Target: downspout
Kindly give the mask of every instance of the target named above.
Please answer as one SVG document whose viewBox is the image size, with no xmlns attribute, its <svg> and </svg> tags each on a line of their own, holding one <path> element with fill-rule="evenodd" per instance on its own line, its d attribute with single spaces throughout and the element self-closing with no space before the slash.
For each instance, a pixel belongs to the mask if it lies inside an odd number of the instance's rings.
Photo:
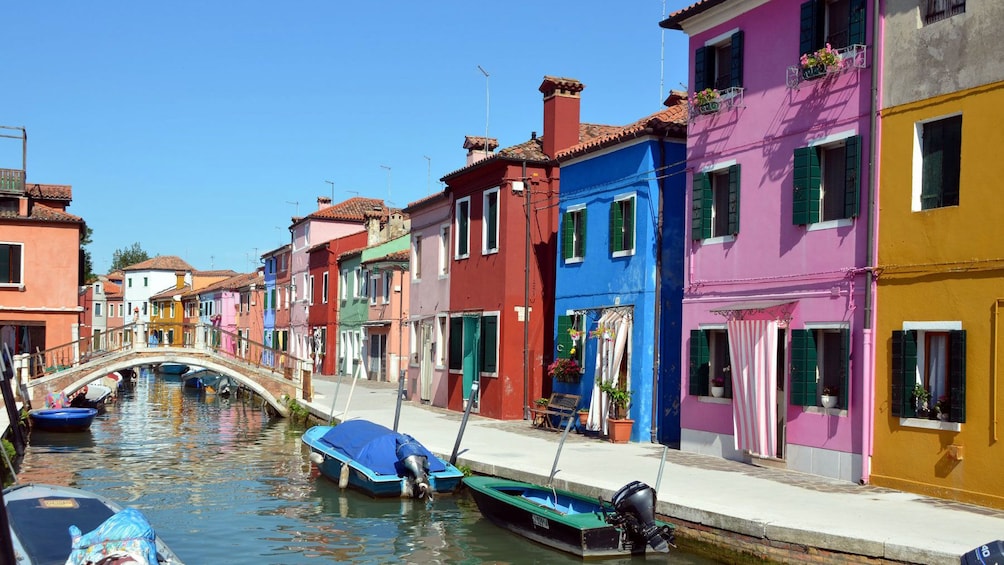
<svg viewBox="0 0 1004 565">
<path fill-rule="evenodd" d="M 993 421 L 992 430 L 992 440 L 995 444 L 998 439 L 997 431 L 998 423 L 997 397 L 998 395 L 998 361 L 999 357 L 998 346 L 998 325 L 1000 306 L 1004 298 L 999 298 L 995 300 L 993 315 L 992 335 L 993 339 L 992 356 L 992 364 L 990 386 L 991 412 Z"/>
<path fill-rule="evenodd" d="M 529 314 L 530 258 L 530 196 L 531 188 L 527 180 L 525 159 L 522 163 L 521 181 L 525 184 L 523 193 L 525 213 L 525 249 L 524 302 L 523 311 L 524 321 L 523 352 L 524 356 L 523 363 L 523 395 L 524 419 L 529 419 L 529 404 L 530 400 L 529 393 L 529 369 L 530 365 L 529 342 L 529 328 L 530 318 Z"/>
<path fill-rule="evenodd" d="M 655 240 L 656 238 L 656 267 L 655 290 L 654 325 L 654 336 L 653 340 L 654 350 L 653 360 L 652 421 L 650 437 L 650 443 L 658 443 L 659 420 L 660 380 L 661 352 L 662 354 L 660 325 L 662 317 L 662 265 L 663 243 L 662 238 L 664 205 L 665 171 L 663 170 L 666 165 L 666 150 L 663 135 L 658 138 L 659 152 L 659 165 L 657 177 L 657 197 L 658 201 Z"/>
<path fill-rule="evenodd" d="M 870 476 L 870 466 L 873 449 L 873 441 L 876 408 L 874 404 L 876 377 L 875 373 L 876 343 L 873 334 L 877 319 L 874 302 L 877 291 L 877 284 L 874 275 L 874 269 L 877 256 L 877 242 L 878 220 L 876 213 L 876 206 L 879 172 L 878 156 L 880 137 L 878 120 L 881 72 L 881 34 L 880 6 L 883 0 L 873 0 L 873 14 L 871 87 L 870 114 L 870 155 L 868 191 L 866 257 L 866 286 L 864 311 L 863 348 L 867 359 L 863 360 L 862 437 L 862 454 L 861 483 L 866 485 Z"/>
</svg>

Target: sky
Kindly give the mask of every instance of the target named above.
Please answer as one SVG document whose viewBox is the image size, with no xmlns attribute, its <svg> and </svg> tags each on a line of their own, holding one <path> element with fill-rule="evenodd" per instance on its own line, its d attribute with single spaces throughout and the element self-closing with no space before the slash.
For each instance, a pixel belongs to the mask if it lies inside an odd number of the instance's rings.
<svg viewBox="0 0 1004 565">
<path fill-rule="evenodd" d="M 659 110 L 670 90 L 682 90 L 687 82 L 686 35 L 657 26 L 662 17 L 693 3 L 688 0 L 516 0 L 478 3 L 443 0 L 425 2 L 298 0 L 289 2 L 180 0 L 169 2 L 39 0 L 35 2 L 6 2 L 0 9 L 5 34 L 0 65 L 6 84 L 0 91 L 0 125 L 26 128 L 28 183 L 72 185 L 73 199 L 68 211 L 83 218 L 93 232 L 89 249 L 95 274 L 108 272 L 114 252 L 137 244 L 150 255 L 177 255 L 199 270 L 224 269 L 250 273 L 260 265 L 260 255 L 290 242 L 290 219 L 317 210 L 317 197 L 330 197 L 337 203 L 357 195 L 383 199 L 400 208 L 444 188 L 438 179 L 465 166 L 464 136 L 488 134 L 506 148 L 543 131 L 542 80 L 548 74 L 582 81 L 581 121 L 624 126 Z M 0 168 L 21 168 L 21 141 L 0 137 Z"/>
</svg>

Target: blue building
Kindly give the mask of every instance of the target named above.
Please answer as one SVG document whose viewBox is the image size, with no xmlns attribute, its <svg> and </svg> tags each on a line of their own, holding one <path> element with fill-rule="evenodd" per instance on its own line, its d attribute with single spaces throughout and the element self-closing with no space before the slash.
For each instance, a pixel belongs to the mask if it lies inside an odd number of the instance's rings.
<svg viewBox="0 0 1004 565">
<path fill-rule="evenodd" d="M 555 294 L 556 359 L 573 358 L 581 368 L 580 377 L 553 377 L 552 390 L 581 395 L 581 406 L 591 409 L 586 429 L 606 435 L 609 415 L 596 379 L 613 382 L 631 392 L 629 418 L 634 420 L 630 441 L 650 441 L 676 445 L 679 441 L 681 310 L 685 229 L 684 223 L 687 104 L 683 95 L 673 93 L 667 100 L 665 109 L 625 127 L 613 129 L 610 134 L 557 153 L 561 174 L 559 204 L 560 220 Z"/>
<path fill-rule="evenodd" d="M 260 338 L 262 343 L 267 347 L 272 348 L 278 347 L 279 343 L 275 338 L 281 328 L 277 326 L 277 312 L 280 287 L 278 283 L 280 267 L 285 274 L 287 267 L 291 245 L 287 244 L 261 255 L 264 265 L 263 273 L 265 287 L 263 313 L 263 334 Z M 274 359 L 269 358 L 262 361 L 271 366 Z"/>
</svg>

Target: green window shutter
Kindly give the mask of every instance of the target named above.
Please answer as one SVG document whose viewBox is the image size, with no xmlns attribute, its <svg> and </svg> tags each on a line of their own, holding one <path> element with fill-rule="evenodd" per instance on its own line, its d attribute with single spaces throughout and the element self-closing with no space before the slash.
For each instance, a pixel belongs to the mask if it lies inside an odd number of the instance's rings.
<svg viewBox="0 0 1004 565">
<path fill-rule="evenodd" d="M 449 355 L 449 370 L 461 370 L 463 362 L 463 317 L 451 317 L 449 325 L 448 351 Z"/>
<path fill-rule="evenodd" d="M 621 207 L 618 201 L 612 201 L 610 207 L 610 252 L 620 251 L 623 247 L 623 216 Z"/>
<path fill-rule="evenodd" d="M 842 377 L 841 381 L 837 407 L 844 409 L 848 408 L 848 397 L 850 381 L 849 375 L 850 373 L 850 329 L 841 329 L 841 345 L 840 358 L 842 361 Z"/>
<path fill-rule="evenodd" d="M 961 138 L 962 116 L 955 116 L 944 120 L 943 158 L 942 163 L 942 206 L 954 206 L 959 204 L 959 189 L 961 166 Z"/>
<path fill-rule="evenodd" d="M 730 167 L 728 175 L 728 199 L 729 203 L 728 220 L 728 233 L 731 235 L 737 235 L 739 231 L 740 193 L 740 167 L 738 164 Z"/>
<path fill-rule="evenodd" d="M 575 227 L 578 236 L 576 240 L 577 246 L 577 256 L 581 258 L 585 258 L 586 244 L 586 237 L 587 227 L 586 219 L 587 210 L 584 208 L 578 212 L 578 221 Z"/>
<path fill-rule="evenodd" d="M 857 44 L 862 45 L 866 45 L 866 0 L 851 0 L 850 5 L 849 24 L 848 28 L 849 32 L 849 45 L 853 45 Z"/>
<path fill-rule="evenodd" d="M 730 86 L 735 87 L 742 87 L 743 83 L 743 31 L 740 30 L 731 35 L 731 67 L 730 71 L 731 81 Z"/>
<path fill-rule="evenodd" d="M 694 92 L 698 92 L 705 89 L 707 83 L 706 79 L 707 53 L 708 49 L 705 47 L 701 47 L 696 50 L 695 55 L 694 70 L 695 68 L 694 87 Z"/>
<path fill-rule="evenodd" d="M 710 178 L 708 174 L 704 173 L 696 173 L 693 178 L 692 203 L 692 239 L 697 240 L 705 239 L 711 237 L 711 222 L 712 194 Z"/>
<path fill-rule="evenodd" d="M 689 394 L 693 396 L 709 396 L 709 383 L 710 351 L 707 335 L 704 330 L 690 330 L 690 341 Z"/>
<path fill-rule="evenodd" d="M 804 225 L 819 222 L 820 174 L 821 170 L 819 163 L 818 150 L 814 147 L 801 147 L 794 150 L 793 185 L 793 223 L 797 225 Z"/>
<path fill-rule="evenodd" d="M 458 230 L 458 255 L 463 256 L 468 255 L 469 233 L 469 216 L 470 212 L 469 203 L 466 205 L 462 205 L 461 208 L 462 212 L 458 220 L 459 227 Z"/>
<path fill-rule="evenodd" d="M 573 346 L 572 339 L 568 332 L 572 325 L 572 316 L 558 316 L 557 321 L 557 358 L 571 358 L 570 352 Z"/>
<path fill-rule="evenodd" d="M 495 192 L 487 197 L 488 210 L 486 211 L 487 217 L 487 243 L 486 248 L 490 250 L 498 248 L 497 238 L 498 214 L 498 197 L 499 193 Z"/>
<path fill-rule="evenodd" d="M 480 367 L 482 372 L 497 372 L 497 367 L 496 350 L 498 331 L 498 318 L 493 315 L 491 316 L 482 316 L 481 321 L 480 350 Z"/>
<path fill-rule="evenodd" d="M 956 330 L 949 333 L 950 344 L 949 385 L 949 397 L 950 401 L 949 420 L 953 422 L 964 423 L 966 419 L 966 334 L 965 330 Z"/>
<path fill-rule="evenodd" d="M 623 243 L 622 250 L 633 250 L 634 246 L 635 228 L 634 224 L 635 212 L 635 197 L 630 198 L 622 201 L 623 205 Z"/>
<path fill-rule="evenodd" d="M 793 330 L 791 340 L 791 391 L 790 400 L 793 405 L 806 406 L 817 406 L 817 381 L 816 377 L 817 361 L 817 354 L 814 334 L 812 330 Z"/>
<path fill-rule="evenodd" d="M 860 182 L 860 161 L 861 139 L 859 135 L 846 139 L 845 146 L 845 191 L 844 202 L 845 206 L 844 215 L 845 218 L 854 218 L 858 216 L 859 206 Z"/>
<path fill-rule="evenodd" d="M 800 5 L 800 26 L 799 55 L 810 53 L 822 47 L 822 37 L 824 25 L 822 20 L 825 12 L 825 7 L 820 0 L 810 0 Z"/>
<path fill-rule="evenodd" d="M 574 235 L 573 214 L 570 212 L 565 212 L 563 216 L 562 243 L 562 257 L 567 260 L 573 257 L 573 239 Z"/>
<path fill-rule="evenodd" d="M 912 393 L 916 380 L 917 347 L 916 342 L 916 332 L 895 330 L 892 334 L 891 385 L 891 392 L 890 409 L 892 415 L 902 417 L 911 417 L 915 415 L 915 407 L 912 397 Z"/>
</svg>

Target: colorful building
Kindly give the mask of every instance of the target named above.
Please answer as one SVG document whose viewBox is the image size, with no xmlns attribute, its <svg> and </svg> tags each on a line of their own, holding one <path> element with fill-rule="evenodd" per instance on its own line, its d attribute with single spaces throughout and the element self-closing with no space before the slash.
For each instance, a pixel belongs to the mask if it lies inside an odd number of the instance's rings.
<svg viewBox="0 0 1004 565">
<path fill-rule="evenodd" d="M 1000 407 L 1004 404 L 1001 308 L 1004 303 L 1004 234 L 998 221 L 1004 208 L 998 182 L 1004 169 L 998 153 L 1004 142 L 1000 126 L 1004 96 L 1004 66 L 998 54 L 1000 41 L 996 31 L 985 23 L 1004 21 L 1004 4 L 991 0 L 960 2 L 915 2 L 894 0 L 886 1 L 882 63 L 881 153 L 878 202 L 881 212 L 877 243 L 877 318 L 875 337 L 874 447 L 870 480 L 873 484 L 1004 509 L 1004 479 L 998 465 L 1004 456 L 999 436 Z"/>
<path fill-rule="evenodd" d="M 361 265 L 362 249 L 342 253 L 338 258 L 337 262 L 340 281 L 339 287 L 337 367 L 337 374 L 357 378 L 367 378 L 365 363 L 365 342 L 364 325 L 368 318 L 368 277 Z"/>
<path fill-rule="evenodd" d="M 686 149 L 687 107 L 685 96 L 673 95 L 667 101 L 668 108 L 605 135 L 558 152 L 557 159 L 561 164 L 560 223 L 555 291 L 555 359 L 574 359 L 581 371 L 559 372 L 551 384 L 554 391 L 580 395 L 580 406 L 590 408 L 588 429 L 605 434 L 610 413 L 597 380 L 608 381 L 631 393 L 632 440 L 679 444 L 680 385 L 679 360 L 685 203 L 684 166 Z"/>
<path fill-rule="evenodd" d="M 340 289 L 340 278 L 337 263 L 338 256 L 347 251 L 361 249 L 366 246 L 368 236 L 367 232 L 358 232 L 350 235 L 320 243 L 310 248 L 308 252 L 308 261 L 310 277 L 308 324 L 312 335 L 311 354 L 314 364 L 314 372 L 323 375 L 335 375 L 337 368 L 338 332 L 338 313 Z"/>
<path fill-rule="evenodd" d="M 661 22 L 661 27 L 682 30 L 689 36 L 689 69 L 693 80 L 687 156 L 688 216 L 682 328 L 685 336 L 681 356 L 684 378 L 681 408 L 681 449 L 765 464 L 857 482 L 867 476 L 866 454 L 870 439 L 872 373 L 868 342 L 871 299 L 868 283 L 871 138 L 874 3 L 866 0 L 776 0 L 765 2 L 721 1 L 695 3 Z"/>
<path fill-rule="evenodd" d="M 407 361 L 408 337 L 403 330 L 405 306 L 410 304 L 408 296 L 410 286 L 407 281 L 410 234 L 405 234 L 396 238 L 365 248 L 361 251 L 360 265 L 368 280 L 368 311 L 363 325 L 367 356 L 367 371 L 369 380 L 398 382 L 404 365 Z"/>
</svg>

